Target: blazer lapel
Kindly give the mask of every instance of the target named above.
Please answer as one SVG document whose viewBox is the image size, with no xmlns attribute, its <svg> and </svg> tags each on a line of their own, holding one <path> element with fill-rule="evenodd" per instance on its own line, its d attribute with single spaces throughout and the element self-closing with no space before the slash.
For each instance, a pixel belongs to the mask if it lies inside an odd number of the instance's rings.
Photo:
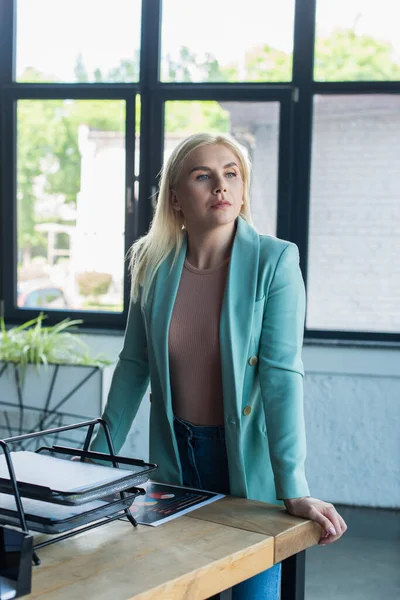
<svg viewBox="0 0 400 600">
<path fill-rule="evenodd" d="M 185 236 L 175 264 L 171 270 L 174 254 L 173 250 L 161 265 L 155 279 L 153 298 L 149 316 L 150 329 L 151 331 L 150 335 L 154 345 L 153 349 L 155 358 L 157 365 L 168 417 L 172 423 L 173 418 L 171 389 L 170 385 L 169 358 L 168 337 L 171 318 L 178 290 L 186 254 L 187 242 Z"/>
<path fill-rule="evenodd" d="M 224 401 L 224 409 L 227 420 L 240 426 L 241 420 L 241 400 L 245 370 L 247 361 L 247 351 L 251 334 L 252 321 L 257 288 L 259 260 L 259 237 L 257 232 L 243 219 L 239 216 L 236 234 L 232 250 L 229 270 L 220 319 L 220 339 Z"/>
</svg>

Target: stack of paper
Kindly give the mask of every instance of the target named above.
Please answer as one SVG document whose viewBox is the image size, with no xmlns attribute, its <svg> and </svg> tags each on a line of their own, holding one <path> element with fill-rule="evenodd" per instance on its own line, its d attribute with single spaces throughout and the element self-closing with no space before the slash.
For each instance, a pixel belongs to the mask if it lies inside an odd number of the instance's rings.
<svg viewBox="0 0 400 600">
<path fill-rule="evenodd" d="M 108 467 L 76 461 L 66 460 L 27 451 L 11 452 L 11 457 L 17 481 L 29 484 L 43 486 L 60 493 L 81 493 L 95 487 L 101 486 L 134 475 L 135 471 L 119 468 Z M 9 474 L 4 455 L 0 455 L 0 477 L 9 480 Z M 142 467 L 138 467 L 137 472 L 140 473 Z"/>
</svg>

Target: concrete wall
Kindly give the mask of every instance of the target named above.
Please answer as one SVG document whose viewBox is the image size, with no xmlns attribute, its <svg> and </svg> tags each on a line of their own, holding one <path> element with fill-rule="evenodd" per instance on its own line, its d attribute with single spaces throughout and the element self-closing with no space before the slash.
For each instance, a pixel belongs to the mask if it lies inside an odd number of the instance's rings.
<svg viewBox="0 0 400 600">
<path fill-rule="evenodd" d="M 353 505 L 383 507 L 400 507 L 400 351 L 368 348 L 305 346 L 303 356 L 306 374 L 305 381 L 305 409 L 308 445 L 307 472 L 312 494 L 330 501 Z"/>
<path fill-rule="evenodd" d="M 400 508 L 400 350 L 365 347 L 336 347 L 321 345 L 305 345 L 303 352 L 305 371 L 305 411 L 307 432 L 308 454 L 306 468 L 312 495 L 333 502 L 363 506 Z M 147 459 L 148 431 L 149 399 L 146 393 L 124 449 L 138 458 Z M 111 336 L 89 335 L 84 337 L 95 352 L 104 352 L 111 358 L 116 357 L 122 345 L 122 336 Z"/>
</svg>

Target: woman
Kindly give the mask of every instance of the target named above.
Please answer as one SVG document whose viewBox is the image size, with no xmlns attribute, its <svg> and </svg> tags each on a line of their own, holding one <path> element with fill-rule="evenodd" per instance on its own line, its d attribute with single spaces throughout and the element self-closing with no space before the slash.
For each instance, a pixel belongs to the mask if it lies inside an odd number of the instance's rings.
<svg viewBox="0 0 400 600">
<path fill-rule="evenodd" d="M 284 504 L 291 514 L 315 520 L 322 526 L 321 545 L 339 539 L 347 525 L 331 504 L 310 497 L 304 470 L 306 451 L 303 411 L 303 367 L 301 359 L 305 309 L 305 296 L 297 247 L 292 243 L 257 233 L 251 223 L 249 200 L 249 165 L 238 145 L 228 137 L 198 134 L 189 137 L 177 146 L 163 168 L 156 211 L 149 233 L 133 245 L 131 259 L 132 297 L 123 347 L 115 370 L 104 416 L 109 425 L 117 453 L 122 446 L 150 380 L 152 393 L 150 420 L 150 461 L 158 463 L 157 481 L 190 486 L 277 504 Z M 279 599 L 281 564 L 233 588 L 232 600 Z M 93 449 L 103 451 L 107 448 L 101 431 L 92 445 Z"/>
</svg>

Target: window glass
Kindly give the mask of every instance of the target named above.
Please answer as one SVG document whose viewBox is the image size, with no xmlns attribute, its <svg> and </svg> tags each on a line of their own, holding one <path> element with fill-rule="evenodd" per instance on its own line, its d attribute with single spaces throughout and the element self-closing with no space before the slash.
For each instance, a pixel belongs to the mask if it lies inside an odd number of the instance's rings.
<svg viewBox="0 0 400 600">
<path fill-rule="evenodd" d="M 400 80 L 400 39 L 399 32 L 400 6 L 398 0 L 333 0 L 317 0 L 315 63 L 314 78 L 319 81 L 386 80 Z"/>
<path fill-rule="evenodd" d="M 185 82 L 287 81 L 291 80 L 293 41 L 294 0 L 281 0 L 275 3 L 257 0 L 232 0 L 228 3 L 211 0 L 203 0 L 200 5 L 184 0 L 163 0 L 162 21 L 162 49 L 161 80 L 167 82 Z"/>
<path fill-rule="evenodd" d="M 17 0 L 16 75 L 17 82 L 134 82 L 139 80 L 141 14 L 141 0 L 113 0 L 113 2 L 101 2 L 95 0 Z"/>
<path fill-rule="evenodd" d="M 20 100 L 17 106 L 17 236 L 18 243 L 17 305 L 21 307 L 34 307 L 64 308 L 81 310 L 122 312 L 123 299 L 124 231 L 125 193 L 125 105 L 124 101 L 96 100 Z"/>
<path fill-rule="evenodd" d="M 398 332 L 400 328 L 400 129 L 400 97 L 392 95 L 360 95 L 356 96 L 315 96 L 314 117 L 308 274 L 308 303 L 307 326 L 312 329 L 378 332 Z"/>
</svg>

